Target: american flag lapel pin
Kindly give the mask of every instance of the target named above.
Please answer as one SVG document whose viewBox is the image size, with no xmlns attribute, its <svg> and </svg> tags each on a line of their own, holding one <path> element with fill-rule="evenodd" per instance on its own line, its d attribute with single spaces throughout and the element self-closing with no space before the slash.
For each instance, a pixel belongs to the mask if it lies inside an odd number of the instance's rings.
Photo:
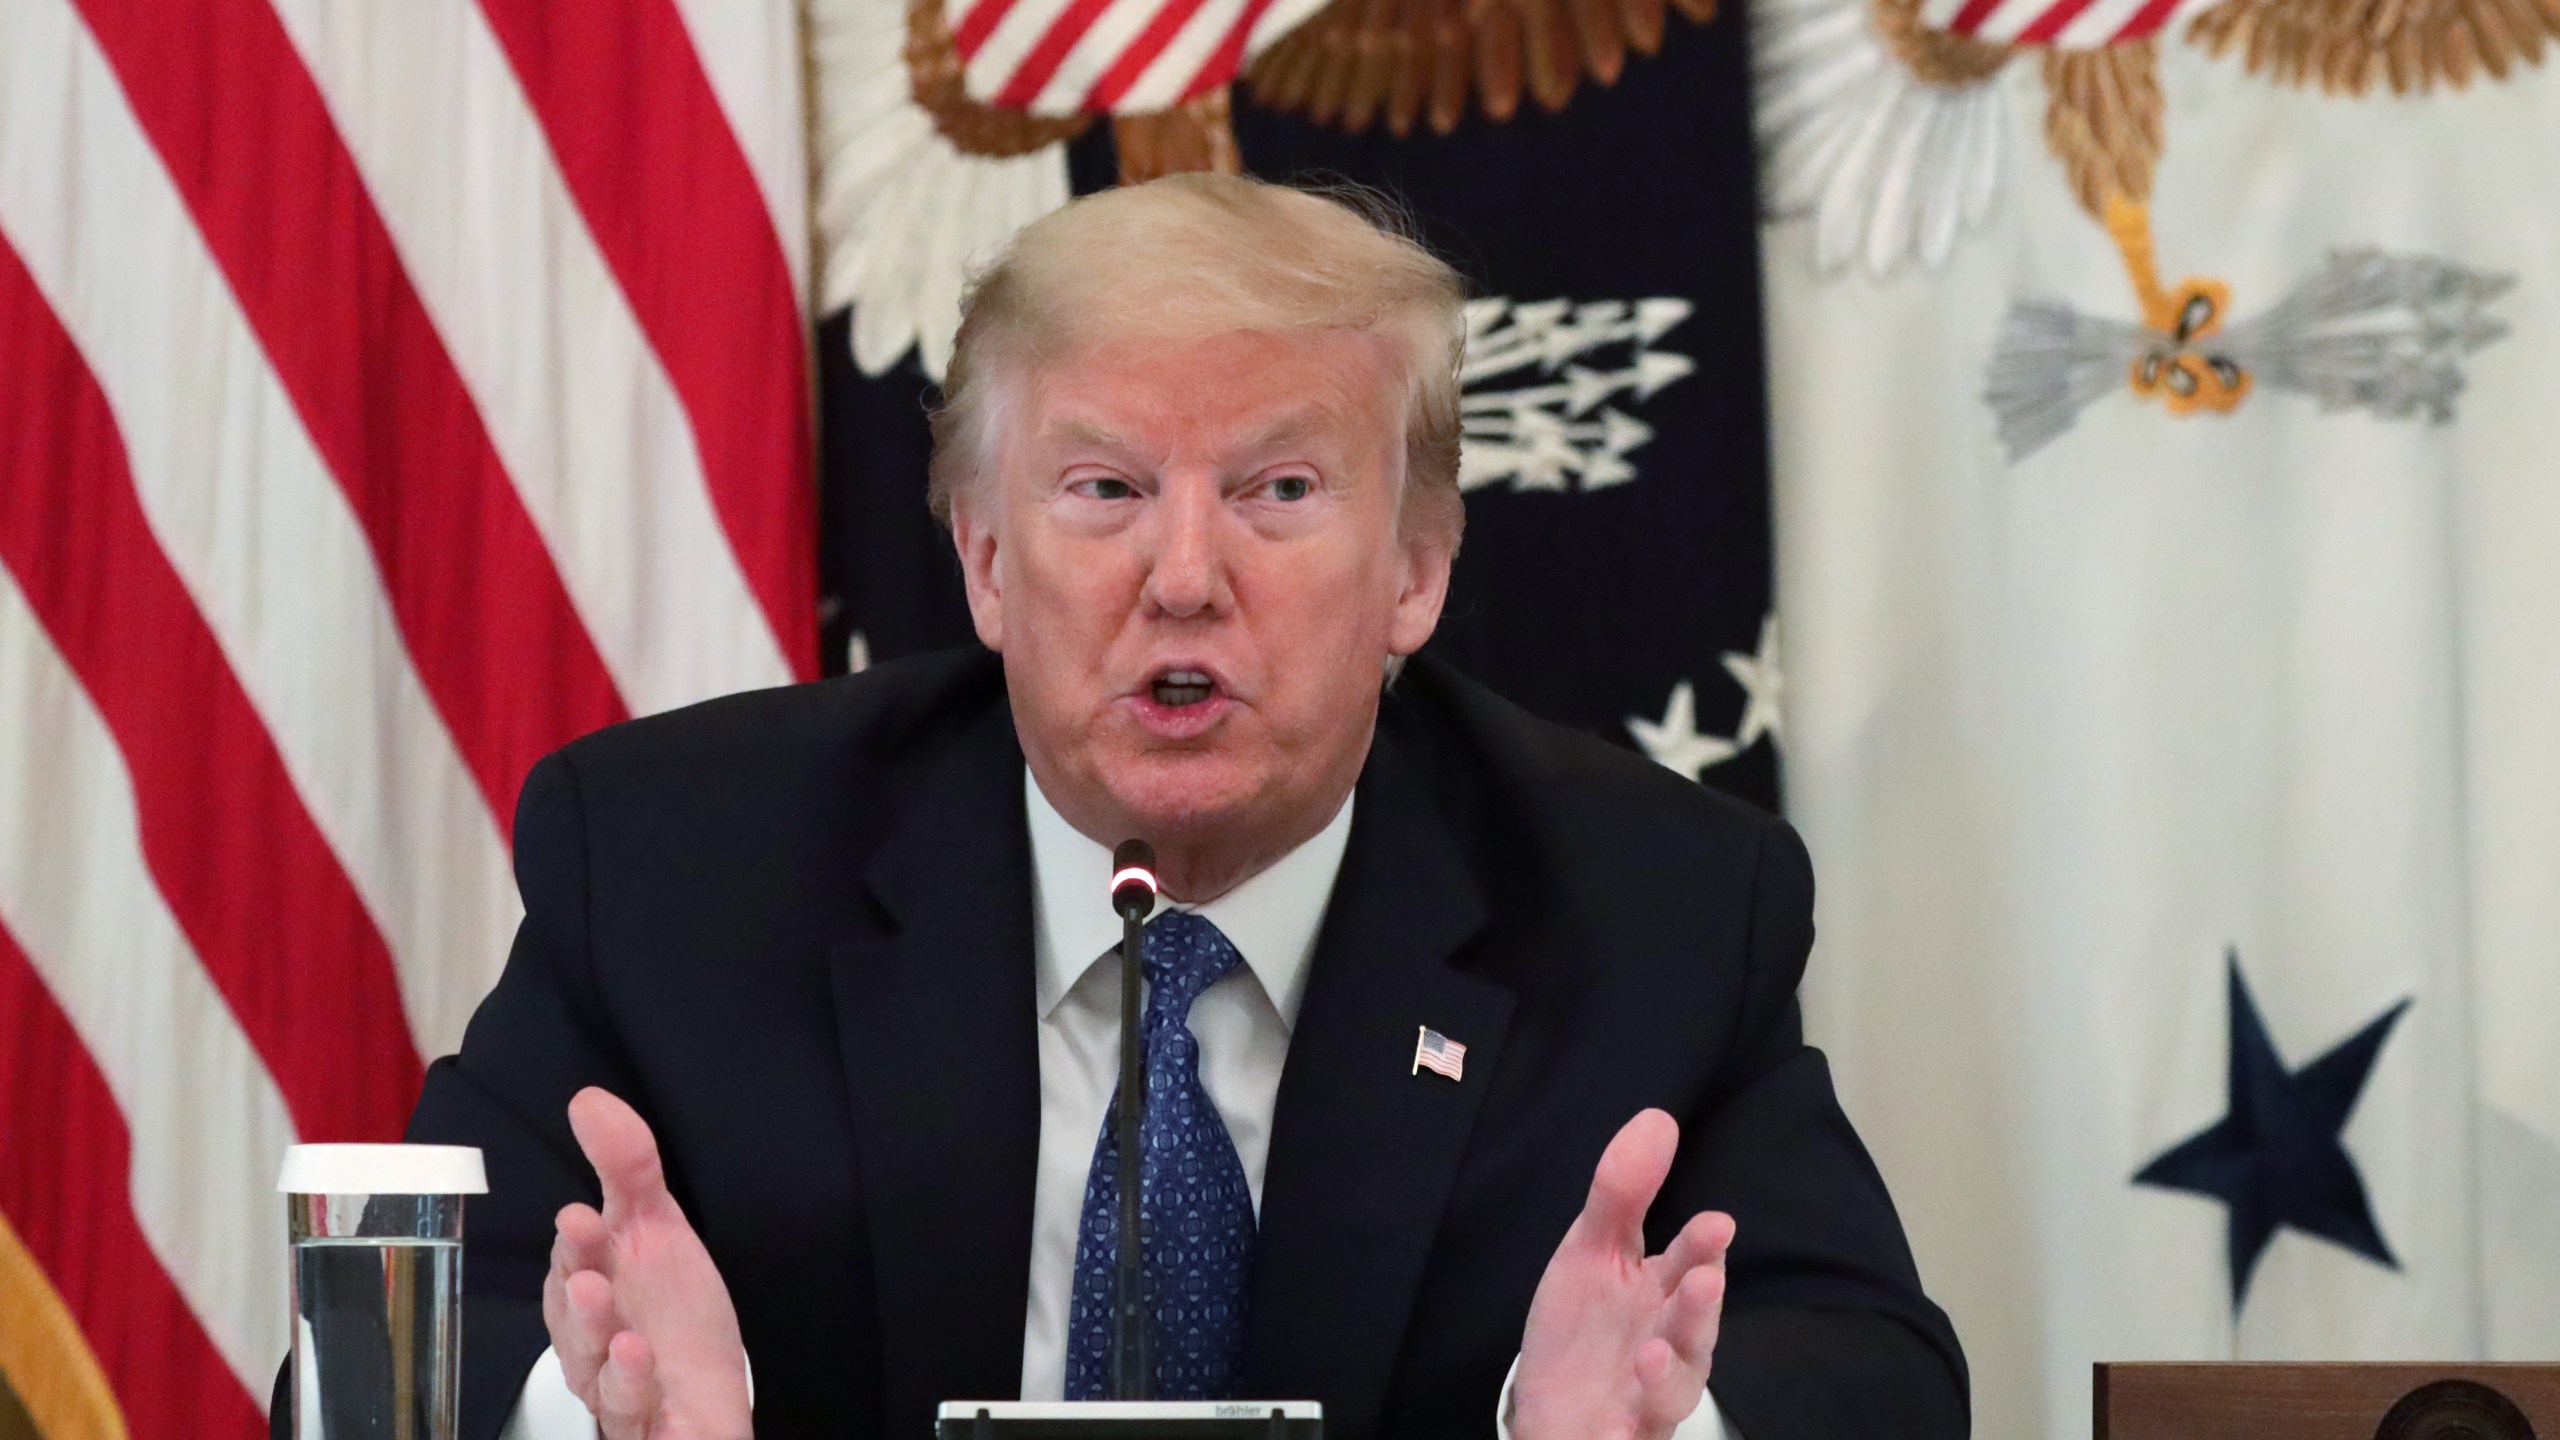
<svg viewBox="0 0 2560 1440">
<path fill-rule="evenodd" d="M 1454 1081 L 1462 1080 L 1466 1046 L 1427 1026 L 1421 1026 L 1419 1030 L 1417 1045 L 1410 1074 L 1417 1076 L 1426 1067 Z"/>
</svg>

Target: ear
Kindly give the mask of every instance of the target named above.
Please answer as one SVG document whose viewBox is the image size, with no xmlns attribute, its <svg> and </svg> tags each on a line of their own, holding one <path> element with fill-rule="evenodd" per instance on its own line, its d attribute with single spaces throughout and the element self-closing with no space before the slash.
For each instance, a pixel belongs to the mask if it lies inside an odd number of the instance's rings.
<svg viewBox="0 0 2560 1440">
<path fill-rule="evenodd" d="M 1000 577 L 998 527 L 992 522 L 1002 500 L 981 495 L 983 478 L 954 494 L 950 529 L 962 570 L 967 599 L 977 636 L 990 651 L 1003 651 L 1002 594 Z"/>
<path fill-rule="evenodd" d="M 1403 572 L 1390 627 L 1388 648 L 1394 656 L 1408 656 L 1420 650 L 1435 630 L 1443 608 L 1451 576 L 1455 548 L 1454 539 L 1437 533 L 1427 537 L 1417 537 L 1402 543 Z"/>
</svg>

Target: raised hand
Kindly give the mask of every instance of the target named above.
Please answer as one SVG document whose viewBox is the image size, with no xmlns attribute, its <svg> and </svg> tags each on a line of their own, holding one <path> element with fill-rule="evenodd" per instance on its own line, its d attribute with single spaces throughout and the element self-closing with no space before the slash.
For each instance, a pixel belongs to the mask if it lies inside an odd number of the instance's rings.
<svg viewBox="0 0 2560 1440">
<path fill-rule="evenodd" d="M 605 1090 L 590 1087 L 573 1098 L 568 1111 L 573 1132 L 602 1184 L 603 1210 L 575 1203 L 558 1213 L 552 1263 L 544 1285 L 544 1317 L 569 1386 L 595 1417 L 604 1440 L 747 1440 L 752 1429 L 743 1347 L 733 1302 L 703 1243 L 667 1190 L 655 1138 L 632 1107 Z"/>
<path fill-rule="evenodd" d="M 1660 1256 L 1645 1257 L 1642 1222 L 1670 1169 L 1678 1142 L 1678 1124 L 1661 1110 L 1645 1110 L 1626 1123 L 1601 1156 L 1585 1207 L 1547 1266 L 1530 1308 L 1513 1393 L 1513 1440 L 1665 1440 L 1702 1400 L 1718 1333 L 1733 1220 L 1720 1212 L 1704 1212 L 1691 1219 Z"/>
</svg>

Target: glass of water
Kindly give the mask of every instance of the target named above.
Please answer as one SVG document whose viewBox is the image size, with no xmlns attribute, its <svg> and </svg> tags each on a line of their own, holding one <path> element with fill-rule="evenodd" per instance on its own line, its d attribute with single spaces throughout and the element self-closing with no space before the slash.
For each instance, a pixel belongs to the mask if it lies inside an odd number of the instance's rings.
<svg viewBox="0 0 2560 1440">
<path fill-rule="evenodd" d="M 458 1426 L 463 1196 L 487 1191 L 481 1153 L 469 1147 L 406 1145 L 302 1145 L 289 1148 L 278 1187 L 287 1195 L 292 1262 L 292 1434 L 296 1440 L 454 1440 Z"/>
</svg>

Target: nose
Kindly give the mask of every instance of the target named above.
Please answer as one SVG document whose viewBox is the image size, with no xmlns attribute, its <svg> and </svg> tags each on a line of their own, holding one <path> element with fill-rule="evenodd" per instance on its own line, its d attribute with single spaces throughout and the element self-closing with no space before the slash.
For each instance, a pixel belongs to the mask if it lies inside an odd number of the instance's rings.
<svg viewBox="0 0 2560 1440">
<path fill-rule="evenodd" d="M 1222 614 L 1232 598 L 1221 548 L 1222 503 L 1217 484 L 1212 479 L 1188 477 L 1165 485 L 1158 498 L 1155 553 L 1143 594 L 1151 611 L 1173 619 Z"/>
</svg>

